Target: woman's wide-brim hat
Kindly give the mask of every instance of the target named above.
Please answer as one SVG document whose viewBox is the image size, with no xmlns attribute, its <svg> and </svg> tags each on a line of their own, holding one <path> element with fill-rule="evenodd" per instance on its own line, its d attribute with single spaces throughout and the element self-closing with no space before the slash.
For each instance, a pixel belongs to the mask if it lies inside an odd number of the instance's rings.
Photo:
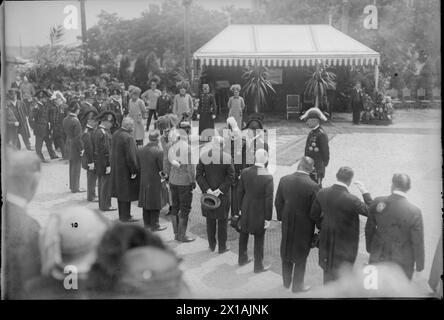
<svg viewBox="0 0 444 320">
<path fill-rule="evenodd" d="M 221 202 L 220 198 L 214 195 L 205 193 L 201 195 L 201 203 L 202 207 L 206 209 L 213 210 L 219 208 L 221 204 Z"/>
<path fill-rule="evenodd" d="M 100 121 L 109 121 L 113 123 L 117 122 L 116 121 L 116 117 L 115 113 L 111 111 L 105 110 L 106 111 L 102 111 L 99 115 L 98 113 L 97 120 Z"/>
<path fill-rule="evenodd" d="M 93 113 L 93 117 L 97 117 L 98 113 L 97 109 L 93 106 L 86 106 L 84 107 L 82 106 L 80 113 L 78 117 L 81 121 L 85 119 L 88 119 L 89 114 Z"/>
</svg>

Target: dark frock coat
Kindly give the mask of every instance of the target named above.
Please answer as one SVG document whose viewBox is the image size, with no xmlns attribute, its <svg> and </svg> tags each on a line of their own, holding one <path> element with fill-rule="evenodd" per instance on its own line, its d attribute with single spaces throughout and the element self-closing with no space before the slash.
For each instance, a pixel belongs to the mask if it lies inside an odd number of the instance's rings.
<svg viewBox="0 0 444 320">
<path fill-rule="evenodd" d="M 266 169 L 255 165 L 245 169 L 241 172 L 238 188 L 238 197 L 241 210 L 240 226 L 241 232 L 252 234 L 260 234 L 264 232 L 264 228 L 265 220 L 271 220 L 273 211 L 273 176 L 269 174 Z"/>
<path fill-rule="evenodd" d="M 354 264 L 358 252 L 359 236 L 359 215 L 367 216 L 368 208 L 366 204 L 370 204 L 372 200 L 370 194 L 367 193 L 363 195 L 365 203 L 355 196 L 350 193 L 345 187 L 336 184 L 332 186 L 319 191 L 313 204 L 311 209 L 310 216 L 316 223 L 320 230 L 319 237 L 319 266 L 326 271 L 331 271 L 338 270 L 343 263 Z"/>
<path fill-rule="evenodd" d="M 139 201 L 139 206 L 147 210 L 159 210 L 162 208 L 161 201 L 161 197 L 162 187 L 160 173 L 163 169 L 163 151 L 157 142 L 149 142 L 146 146 L 139 150 L 138 154 L 138 158 L 140 169 L 140 178 Z"/>
<path fill-rule="evenodd" d="M 314 233 L 315 222 L 309 217 L 312 204 L 315 199 L 320 186 L 313 181 L 308 174 L 298 172 L 285 176 L 280 180 L 275 199 L 275 204 L 277 215 L 277 220 L 282 222 L 281 257 L 283 261 L 297 263 L 306 259 L 309 253 Z"/>
<path fill-rule="evenodd" d="M 404 271 L 407 277 L 411 279 L 416 265 L 416 269 L 420 271 L 424 269 L 424 239 L 422 215 L 420 209 L 413 205 L 405 198 L 397 194 L 393 194 L 387 197 L 377 197 L 369 208 L 369 213 L 365 229 L 367 250 L 370 254 L 369 263 L 388 262 L 392 262 L 398 264 Z"/>
<path fill-rule="evenodd" d="M 94 161 L 95 165 L 95 173 L 98 175 L 106 175 L 106 168 L 110 166 L 110 159 L 111 139 L 111 134 L 105 129 L 99 126 L 94 132 L 92 136 L 93 138 Z"/>
<path fill-rule="evenodd" d="M 63 127 L 67 138 L 66 143 L 66 149 L 69 153 L 69 160 L 73 161 L 77 160 L 81 160 L 81 151 L 84 150 L 83 143 L 81 138 L 82 134 L 82 128 L 80 122 L 76 116 L 72 114 L 68 114 L 63 121 Z"/>
<path fill-rule="evenodd" d="M 82 158 L 82 168 L 86 170 L 89 170 L 88 164 L 94 163 L 94 155 L 93 134 L 95 130 L 95 129 L 87 126 L 84 131 L 82 135 L 82 140 L 84 148 L 84 152 Z"/>
<path fill-rule="evenodd" d="M 120 201 L 129 202 L 138 200 L 139 192 L 139 181 L 140 181 L 135 141 L 133 135 L 125 129 L 119 128 L 113 135 L 111 141 L 111 196 L 116 198 Z M 137 174 L 136 179 L 131 179 L 131 174 Z"/>
<path fill-rule="evenodd" d="M 200 161 L 196 168 L 196 181 L 203 194 L 209 189 L 215 190 L 218 189 L 223 193 L 219 197 L 221 201 L 219 208 L 212 210 L 201 206 L 202 214 L 205 217 L 215 219 L 227 219 L 229 214 L 231 199 L 231 186 L 234 180 L 234 168 L 232 164 L 230 155 L 226 153 L 221 153 L 220 156 L 219 163 L 214 163 L 204 164 L 200 158 Z M 211 158 L 212 152 L 210 150 L 207 157 Z"/>
<path fill-rule="evenodd" d="M 41 137 L 43 138 L 49 136 L 49 105 L 41 102 L 35 102 L 32 108 L 31 115 L 31 119 L 30 124 L 32 124 L 32 128 L 35 136 Z"/>
<path fill-rule="evenodd" d="M 16 100 L 16 104 L 15 108 L 11 101 L 8 101 L 8 107 L 10 106 L 13 111 L 16 118 L 19 123 L 18 132 L 18 133 L 22 135 L 24 139 L 29 139 L 30 137 L 30 131 L 28 125 L 28 120 L 27 122 L 25 107 L 22 101 Z"/>
</svg>

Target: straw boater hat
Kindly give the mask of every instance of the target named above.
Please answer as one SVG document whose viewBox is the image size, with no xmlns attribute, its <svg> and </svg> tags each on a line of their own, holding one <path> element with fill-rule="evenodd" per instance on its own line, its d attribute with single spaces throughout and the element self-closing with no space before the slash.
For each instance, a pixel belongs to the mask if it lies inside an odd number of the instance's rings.
<svg viewBox="0 0 444 320">
<path fill-rule="evenodd" d="M 52 100 L 54 100 L 58 98 L 61 98 L 65 104 L 66 102 L 67 101 L 62 92 L 61 92 L 57 90 L 55 91 L 54 91 L 51 97 Z"/>
<path fill-rule="evenodd" d="M 233 84 L 232 86 L 231 84 L 230 91 L 233 91 L 237 89 L 239 91 L 241 91 L 241 86 L 238 84 Z"/>
<path fill-rule="evenodd" d="M 307 120 L 311 118 L 315 118 L 320 120 L 321 121 L 327 121 L 327 118 L 320 109 L 316 107 L 313 107 L 309 109 L 299 118 L 302 120 Z"/>
</svg>

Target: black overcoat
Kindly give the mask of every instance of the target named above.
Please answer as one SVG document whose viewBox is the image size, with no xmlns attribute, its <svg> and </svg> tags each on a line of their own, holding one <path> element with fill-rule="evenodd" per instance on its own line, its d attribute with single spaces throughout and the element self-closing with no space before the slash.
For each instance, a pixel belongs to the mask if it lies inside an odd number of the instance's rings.
<svg viewBox="0 0 444 320">
<path fill-rule="evenodd" d="M 138 200 L 139 192 L 139 183 L 140 179 L 139 174 L 137 157 L 135 141 L 131 133 L 121 127 L 112 135 L 111 144 L 111 196 L 116 198 L 121 201 L 129 202 Z M 131 179 L 131 174 L 137 174 L 136 179 Z"/>
<path fill-rule="evenodd" d="M 216 104 L 215 99 L 213 95 L 209 93 L 204 93 L 200 95 L 200 99 L 198 108 L 199 120 L 199 135 L 206 129 L 214 129 L 214 119 L 211 117 L 216 114 Z"/>
<path fill-rule="evenodd" d="M 262 168 L 255 165 L 254 166 L 247 168 L 242 171 L 238 186 L 238 197 L 241 210 L 240 227 L 243 233 L 260 234 L 264 232 L 264 228 L 265 220 L 272 220 L 273 204 L 273 176 L 269 174 L 266 168 Z"/>
<path fill-rule="evenodd" d="M 13 111 L 16 118 L 19 123 L 18 132 L 20 134 L 25 138 L 23 139 L 29 139 L 30 137 L 30 131 L 28 125 L 28 120 L 27 122 L 25 107 L 22 101 L 17 100 L 15 107 L 10 100 L 9 102 L 8 100 L 8 106 L 10 106 Z"/>
<path fill-rule="evenodd" d="M 368 208 L 366 204 L 370 204 L 372 199 L 369 193 L 363 195 L 365 203 L 350 193 L 346 187 L 336 184 L 332 186 L 319 191 L 311 208 L 310 217 L 315 220 L 317 225 L 320 230 L 319 239 L 319 265 L 326 271 L 338 270 L 341 265 L 345 263 L 353 265 L 355 261 L 358 251 L 359 239 L 359 215 L 367 216 Z"/>
<path fill-rule="evenodd" d="M 82 140 L 84 148 L 84 152 L 82 158 L 82 168 L 86 170 L 89 170 L 88 164 L 94 163 L 94 154 L 93 137 L 93 133 L 95 129 L 87 126 L 83 132 L 82 135 Z"/>
<path fill-rule="evenodd" d="M 83 143 L 81 138 L 82 134 L 82 128 L 79 120 L 76 115 L 69 113 L 63 121 L 63 127 L 67 138 L 66 143 L 66 149 L 69 153 L 69 159 L 72 161 L 77 160 L 81 160 L 81 151 L 84 150 Z"/>
<path fill-rule="evenodd" d="M 32 109 L 31 114 L 31 119 L 30 124 L 32 124 L 32 128 L 35 136 L 41 137 L 43 138 L 49 136 L 49 105 L 42 102 L 35 102 Z"/>
<path fill-rule="evenodd" d="M 107 167 L 111 166 L 110 162 L 111 138 L 111 133 L 104 128 L 100 126 L 92 133 L 93 141 L 94 158 L 95 170 L 96 175 L 105 175 Z"/>
<path fill-rule="evenodd" d="M 220 195 L 221 204 L 219 208 L 212 210 L 201 206 L 202 214 L 204 217 L 216 219 L 227 219 L 230 208 L 231 198 L 231 186 L 234 180 L 234 168 L 232 164 L 230 155 L 226 153 L 221 153 L 217 162 L 204 164 L 201 158 L 196 168 L 196 180 L 203 194 L 209 189 L 215 190 L 218 189 L 224 194 Z M 213 151 L 210 150 L 207 155 L 210 159 Z"/>
<path fill-rule="evenodd" d="M 140 169 L 140 178 L 139 201 L 139 206 L 147 210 L 159 210 L 162 208 L 161 201 L 161 195 L 162 187 L 160 173 L 163 169 L 163 151 L 159 144 L 154 142 L 149 142 L 146 146 L 139 150 L 138 154 L 138 158 Z"/>
<path fill-rule="evenodd" d="M 424 240 L 422 215 L 420 209 L 411 203 L 401 195 L 393 194 L 387 197 L 379 197 L 375 199 L 369 208 L 368 217 L 365 230 L 366 240 L 366 248 L 370 255 L 369 263 L 372 264 L 380 262 L 392 262 L 398 264 L 404 271 L 407 277 L 411 279 L 416 265 L 416 269 L 420 271 L 424 269 Z"/>
<path fill-rule="evenodd" d="M 275 205 L 277 216 L 277 220 L 282 222 L 281 259 L 285 261 L 296 263 L 305 260 L 309 253 L 314 233 L 315 222 L 309 217 L 312 204 L 315 199 L 320 186 L 313 181 L 308 174 L 297 172 L 296 173 L 285 176 L 280 180 L 275 199 Z"/>
</svg>

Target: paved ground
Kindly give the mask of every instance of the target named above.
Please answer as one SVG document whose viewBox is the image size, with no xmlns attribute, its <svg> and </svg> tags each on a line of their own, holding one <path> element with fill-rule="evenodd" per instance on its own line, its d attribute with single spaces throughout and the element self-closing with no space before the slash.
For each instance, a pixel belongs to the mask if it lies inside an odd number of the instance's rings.
<svg viewBox="0 0 444 320">
<path fill-rule="evenodd" d="M 389 126 L 351 125 L 350 114 L 334 114 L 334 121 L 324 126 L 330 138 L 331 161 L 327 169 L 324 185 L 330 185 L 335 181 L 334 176 L 339 167 L 345 165 L 351 166 L 355 171 L 355 178 L 365 182 L 373 196 L 386 195 L 390 190 L 390 180 L 393 172 L 406 172 L 412 177 L 412 189 L 409 194 L 411 201 L 421 208 L 424 218 L 426 257 L 426 268 L 424 275 L 428 277 L 431 262 L 442 228 L 441 207 L 442 209 L 441 150 L 440 138 L 441 118 L 440 110 L 416 110 L 404 111 L 398 110 L 395 115 L 395 124 Z M 201 215 L 199 201 L 200 191 L 196 190 L 194 196 L 189 231 L 198 237 L 194 243 L 180 244 L 174 241 L 169 221 L 161 219 L 170 227 L 159 235 L 184 258 L 185 276 L 196 298 L 232 298 L 251 297 L 258 298 L 297 297 L 282 287 L 279 253 L 281 233 L 278 221 L 273 221 L 270 229 L 266 232 L 265 243 L 265 261 L 272 264 L 271 271 L 257 275 L 252 272 L 252 264 L 242 267 L 237 266 L 238 234 L 230 228 L 228 237 L 231 250 L 223 255 L 209 252 L 206 237 L 205 222 Z M 50 211 L 61 210 L 67 206 L 76 204 L 96 208 L 97 204 L 85 202 L 85 194 L 71 194 L 68 190 L 68 165 L 63 161 L 54 161 L 43 165 L 42 179 L 30 211 L 43 224 Z M 277 167 L 274 173 L 275 189 L 281 176 L 294 172 L 297 161 L 302 156 L 305 139 L 308 130 L 303 123 L 296 120 L 285 121 L 277 119 L 271 119 L 265 123 L 266 128 L 277 128 Z M 306 283 L 315 286 L 311 293 L 299 296 L 304 297 L 329 296 L 322 287 L 322 273 L 317 264 L 317 250 L 313 250 L 309 256 L 306 274 Z M 361 243 L 356 267 L 362 266 L 368 258 L 364 248 L 363 227 L 365 223 L 365 217 L 361 222 Z M 132 211 L 134 216 L 141 218 L 141 211 L 133 202 Z M 86 188 L 86 175 L 82 171 L 81 185 Z M 117 219 L 117 212 L 106 213 L 110 219 Z M 252 255 L 253 239 L 251 237 L 248 254 Z M 425 281 L 414 283 L 424 290 Z M 420 290 L 417 295 L 426 294 Z M 112 204 L 117 205 L 114 198 Z"/>
</svg>

